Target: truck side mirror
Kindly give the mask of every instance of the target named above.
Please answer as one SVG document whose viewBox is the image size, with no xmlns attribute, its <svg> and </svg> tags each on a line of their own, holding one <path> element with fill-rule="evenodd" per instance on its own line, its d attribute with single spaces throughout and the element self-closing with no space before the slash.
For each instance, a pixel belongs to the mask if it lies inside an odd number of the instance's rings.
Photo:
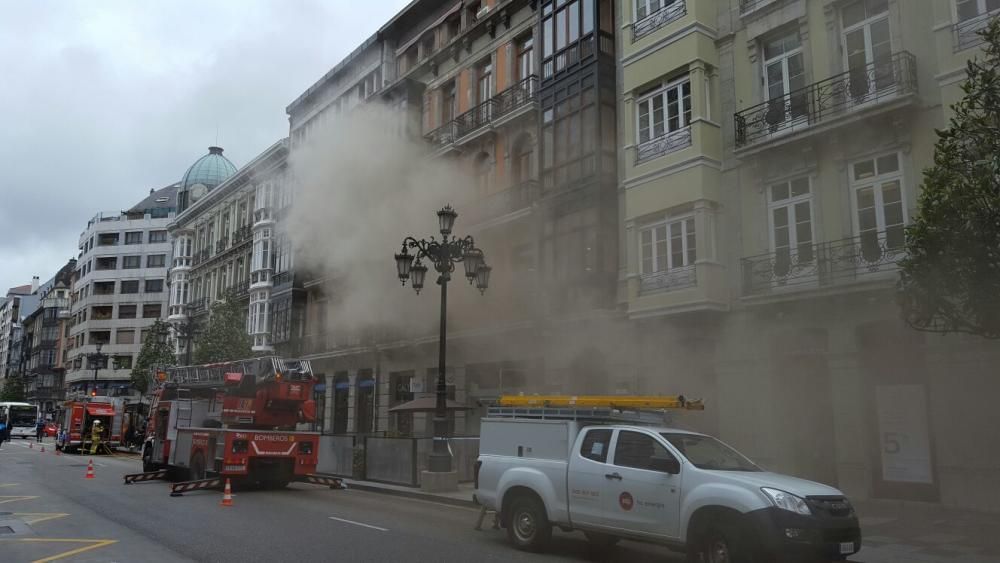
<svg viewBox="0 0 1000 563">
<path fill-rule="evenodd" d="M 651 469 L 657 471 L 673 475 L 680 473 L 680 463 L 675 457 L 666 457 L 654 456 L 650 458 L 651 464 Z"/>
</svg>

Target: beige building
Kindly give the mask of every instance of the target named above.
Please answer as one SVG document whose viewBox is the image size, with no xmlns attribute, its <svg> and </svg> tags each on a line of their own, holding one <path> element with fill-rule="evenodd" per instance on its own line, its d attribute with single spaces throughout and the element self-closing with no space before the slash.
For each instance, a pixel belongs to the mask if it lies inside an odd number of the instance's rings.
<svg viewBox="0 0 1000 563">
<path fill-rule="evenodd" d="M 925 500 L 986 508 L 1000 501 L 1000 456 L 965 438 L 1000 422 L 987 400 L 992 390 L 988 366 L 1000 359 L 998 347 L 972 337 L 927 335 L 910 329 L 901 321 L 894 294 L 906 226 L 915 215 L 923 169 L 932 163 L 936 129 L 947 125 L 948 105 L 960 97 L 965 61 L 978 51 L 974 30 L 983 26 L 994 3 L 983 0 L 627 0 L 618 3 L 621 102 L 619 106 L 621 227 L 619 301 L 629 320 L 638 374 L 631 388 L 637 391 L 705 393 L 711 406 L 709 415 L 696 423 L 716 432 L 768 467 L 838 485 L 853 496 Z"/>
</svg>

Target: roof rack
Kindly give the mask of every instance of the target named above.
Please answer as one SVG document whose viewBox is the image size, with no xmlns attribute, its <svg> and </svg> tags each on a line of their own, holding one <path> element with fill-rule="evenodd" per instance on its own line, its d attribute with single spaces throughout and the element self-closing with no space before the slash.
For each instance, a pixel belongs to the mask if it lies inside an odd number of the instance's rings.
<svg viewBox="0 0 1000 563">
<path fill-rule="evenodd" d="M 558 395 L 536 396 L 500 396 L 496 405 L 488 407 L 487 416 L 497 418 L 513 418 L 543 420 L 570 420 L 594 422 L 623 422 L 639 424 L 670 424 L 672 417 L 672 410 L 705 410 L 702 400 L 688 400 L 683 395 L 677 396 L 566 396 Z"/>
</svg>

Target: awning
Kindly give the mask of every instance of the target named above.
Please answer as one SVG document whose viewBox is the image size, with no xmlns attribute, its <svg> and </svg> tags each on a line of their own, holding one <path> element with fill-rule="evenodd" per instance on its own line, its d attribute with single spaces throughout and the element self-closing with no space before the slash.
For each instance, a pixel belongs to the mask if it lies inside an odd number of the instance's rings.
<svg viewBox="0 0 1000 563">
<path fill-rule="evenodd" d="M 389 409 L 389 412 L 432 412 L 436 410 L 436 397 L 431 396 L 419 398 L 396 406 Z M 469 410 L 472 408 L 450 399 L 446 401 L 446 410 L 454 411 L 457 410 Z"/>
<path fill-rule="evenodd" d="M 95 404 L 91 403 L 86 405 L 87 414 L 94 416 L 114 416 L 115 414 L 114 408 L 112 406 L 104 404 Z"/>
</svg>

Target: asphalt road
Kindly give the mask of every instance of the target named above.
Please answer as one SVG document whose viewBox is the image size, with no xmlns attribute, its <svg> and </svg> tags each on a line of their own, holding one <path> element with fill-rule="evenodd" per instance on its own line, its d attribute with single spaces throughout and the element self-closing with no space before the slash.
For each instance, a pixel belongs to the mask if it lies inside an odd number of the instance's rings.
<svg viewBox="0 0 1000 563">
<path fill-rule="evenodd" d="M 638 563 L 682 560 L 663 548 L 626 542 L 609 552 L 595 552 L 581 534 L 556 533 L 550 550 L 544 554 L 528 554 L 512 550 L 501 530 L 473 531 L 477 510 L 356 490 L 341 491 L 295 483 L 285 490 L 236 492 L 233 507 L 220 506 L 221 492 L 203 490 L 172 499 L 164 482 L 153 482 L 122 485 L 122 474 L 140 471 L 140 461 L 134 456 L 94 457 L 96 479 L 85 479 L 88 456 L 56 455 L 50 441 L 44 454 L 24 441 L 5 442 L 0 450 L 0 562 L 16 563 L 32 561 L 103 562 L 212 562 L 397 561 L 418 562 L 521 561 L 624 561 Z"/>
</svg>

